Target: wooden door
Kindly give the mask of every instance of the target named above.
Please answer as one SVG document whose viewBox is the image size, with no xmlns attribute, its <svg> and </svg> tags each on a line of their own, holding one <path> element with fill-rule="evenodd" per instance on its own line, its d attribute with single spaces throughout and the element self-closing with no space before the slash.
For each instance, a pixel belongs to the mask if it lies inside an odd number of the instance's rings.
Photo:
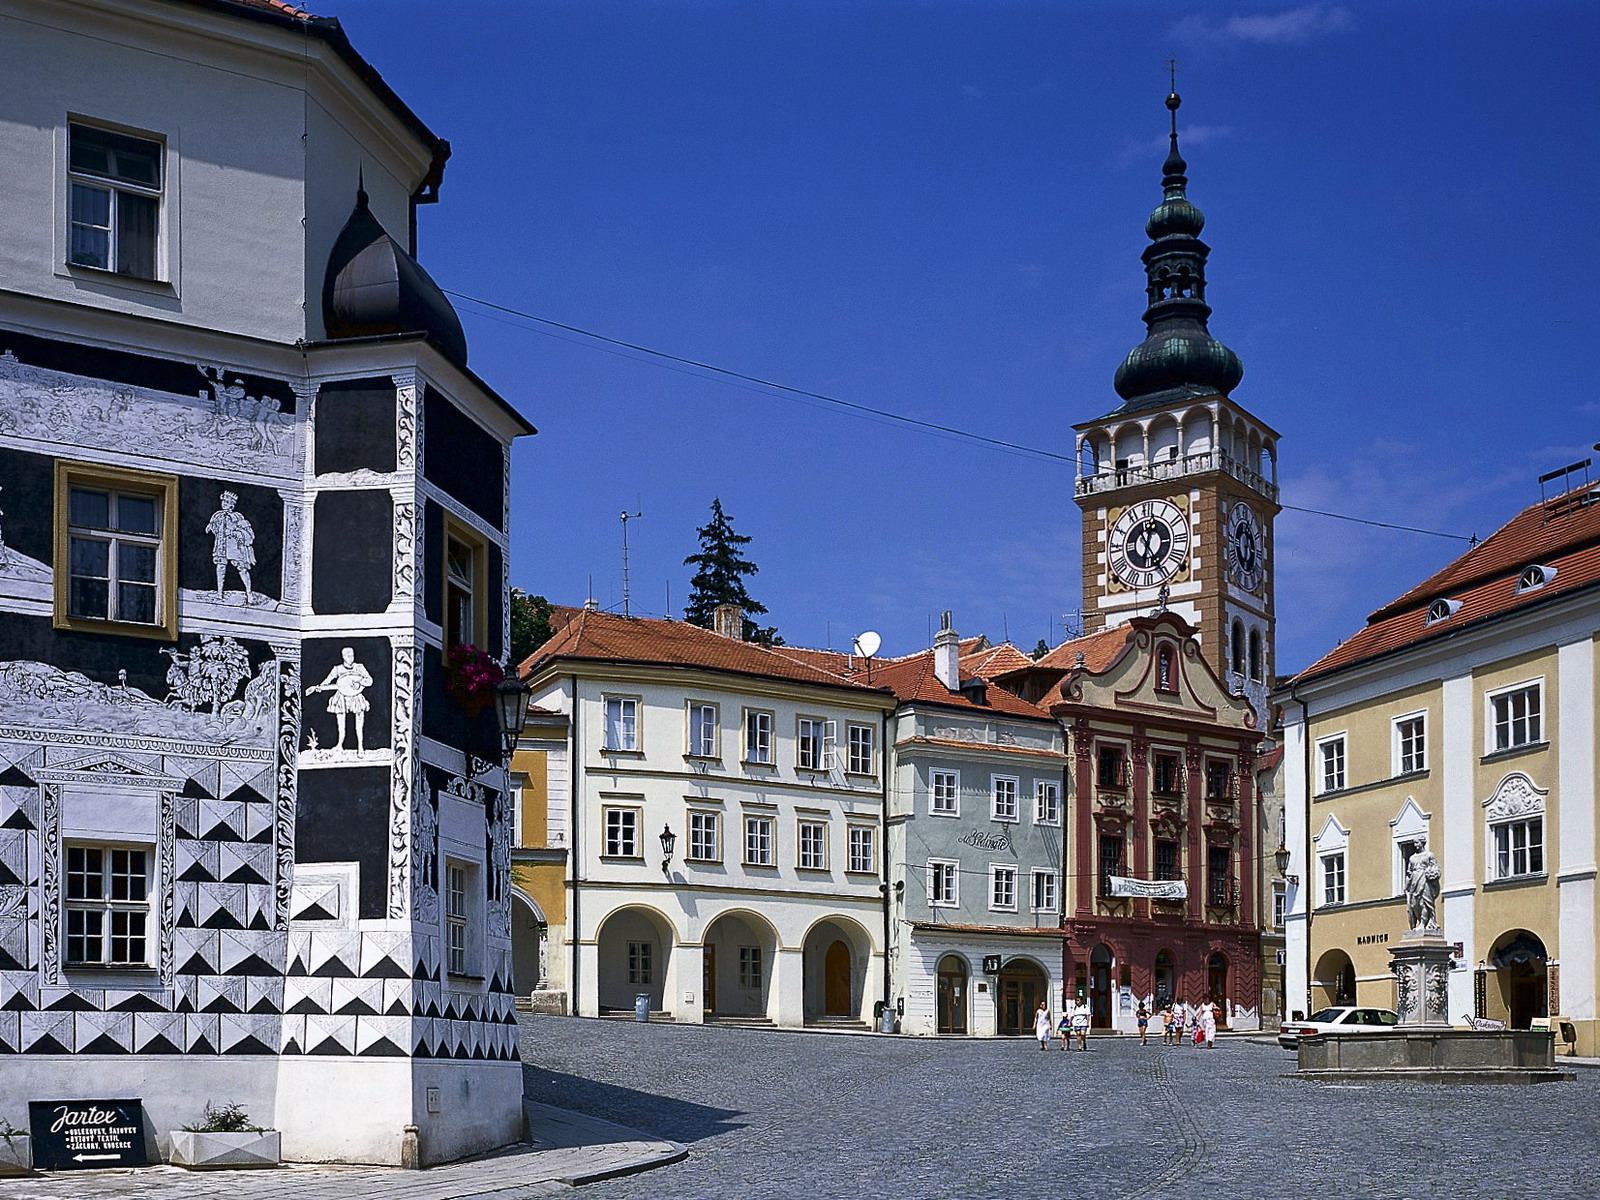
<svg viewBox="0 0 1600 1200">
<path fill-rule="evenodd" d="M 827 948 L 824 967 L 824 1014 L 830 1016 L 855 1016 L 852 1004 L 851 954 L 848 946 L 843 940 L 835 940 Z"/>
<path fill-rule="evenodd" d="M 942 971 L 938 974 L 937 1002 L 937 1032 L 944 1034 L 963 1034 L 967 1033 L 966 1008 L 966 991 L 967 977 L 964 972 Z"/>
</svg>

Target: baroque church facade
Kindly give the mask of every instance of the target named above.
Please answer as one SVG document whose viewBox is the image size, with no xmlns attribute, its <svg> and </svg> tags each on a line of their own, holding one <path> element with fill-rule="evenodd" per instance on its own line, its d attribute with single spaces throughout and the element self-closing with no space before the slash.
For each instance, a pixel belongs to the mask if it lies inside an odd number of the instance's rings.
<svg viewBox="0 0 1600 1200">
<path fill-rule="evenodd" d="M 13 186 L 0 261 L 0 865 L 0 1117 L 26 1128 L 29 1100 L 100 1096 L 139 1097 L 158 1158 L 169 1131 L 199 1118 L 206 1098 L 241 1102 L 255 1123 L 280 1129 L 287 1159 L 390 1163 L 445 1160 L 519 1138 L 522 1090 L 510 969 L 510 809 L 492 730 L 451 699 L 443 652 L 457 642 L 504 656 L 511 441 L 533 428 L 470 368 L 456 315 L 414 256 L 416 206 L 435 200 L 448 151 L 329 21 L 272 0 L 129 4 L 4 5 L 15 85 L 0 120 L 0 163 Z"/>
</svg>

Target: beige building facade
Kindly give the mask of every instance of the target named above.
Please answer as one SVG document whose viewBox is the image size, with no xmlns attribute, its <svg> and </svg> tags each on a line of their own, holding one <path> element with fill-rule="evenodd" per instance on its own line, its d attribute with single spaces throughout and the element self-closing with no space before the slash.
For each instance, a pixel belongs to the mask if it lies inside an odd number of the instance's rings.
<svg viewBox="0 0 1600 1200">
<path fill-rule="evenodd" d="M 1523 1029 L 1544 1021 L 1571 1024 L 1578 1053 L 1593 1054 L 1600 1039 L 1596 1018 L 1596 675 L 1600 516 L 1583 487 L 1554 502 L 1529 508 L 1483 544 L 1373 616 L 1367 628 L 1281 688 L 1285 752 L 1280 776 L 1291 830 L 1287 933 L 1289 1008 L 1305 1011 L 1340 1002 L 1395 1006 L 1388 951 L 1407 929 L 1404 880 L 1408 859 L 1426 848 L 1440 860 L 1440 925 L 1455 949 L 1448 1009 L 1456 1022 L 1488 1017 Z"/>
</svg>

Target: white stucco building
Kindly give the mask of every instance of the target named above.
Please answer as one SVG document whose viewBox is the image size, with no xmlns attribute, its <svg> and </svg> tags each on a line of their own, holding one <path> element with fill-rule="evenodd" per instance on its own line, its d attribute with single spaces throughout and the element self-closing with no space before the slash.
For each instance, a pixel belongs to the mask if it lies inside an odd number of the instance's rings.
<svg viewBox="0 0 1600 1200">
<path fill-rule="evenodd" d="M 793 1026 L 826 1021 L 869 1022 L 884 991 L 884 730 L 894 699 L 886 690 L 851 681 L 738 638 L 743 619 L 730 615 L 724 635 L 678 621 L 622 617 L 584 609 L 523 667 L 534 704 L 569 717 L 569 793 L 548 798 L 550 821 L 566 829 L 569 868 L 564 943 L 548 952 L 565 956 L 571 1012 L 585 1016 L 633 1010 L 638 996 L 647 995 L 651 1012 L 684 1022 L 735 1020 Z"/>
</svg>

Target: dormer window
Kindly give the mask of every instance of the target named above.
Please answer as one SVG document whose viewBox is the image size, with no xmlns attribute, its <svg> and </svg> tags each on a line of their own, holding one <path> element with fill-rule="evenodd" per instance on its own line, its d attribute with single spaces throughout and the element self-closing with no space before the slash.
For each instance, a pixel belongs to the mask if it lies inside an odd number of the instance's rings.
<svg viewBox="0 0 1600 1200">
<path fill-rule="evenodd" d="M 1518 580 L 1517 589 L 1519 593 L 1540 588 L 1552 581 L 1557 573 L 1557 568 L 1536 564 L 1525 567 Z"/>
<path fill-rule="evenodd" d="M 1430 604 L 1426 616 L 1426 624 L 1430 625 L 1447 619 L 1460 609 L 1462 603 L 1458 600 L 1440 599 Z"/>
</svg>

